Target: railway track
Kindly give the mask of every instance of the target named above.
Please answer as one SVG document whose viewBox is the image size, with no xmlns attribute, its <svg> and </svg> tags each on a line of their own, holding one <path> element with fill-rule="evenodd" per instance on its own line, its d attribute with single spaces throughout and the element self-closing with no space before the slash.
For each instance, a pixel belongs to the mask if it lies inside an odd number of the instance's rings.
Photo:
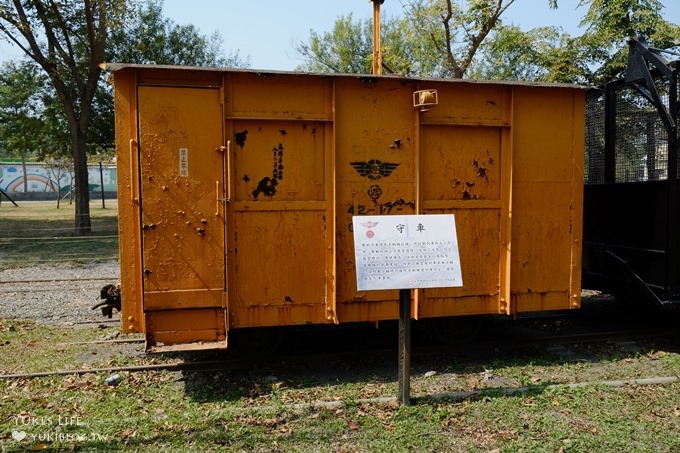
<svg viewBox="0 0 680 453">
<path fill-rule="evenodd" d="M 114 282 L 118 281 L 119 277 L 113 276 L 111 277 L 93 277 L 71 278 L 37 279 L 9 280 L 0 280 L 0 294 L 30 293 L 51 292 L 62 290 L 66 291 L 73 290 L 73 284 L 76 283 Z"/>
<path fill-rule="evenodd" d="M 201 372 L 245 370 L 264 366 L 272 368 L 294 364 L 310 364 L 334 361 L 354 361 L 358 359 L 375 359 L 396 360 L 396 340 L 395 347 L 384 347 L 366 350 L 340 350 L 331 352 L 293 353 L 280 354 L 275 358 L 270 357 L 242 358 L 226 355 L 221 359 L 172 362 L 125 366 L 76 369 L 66 369 L 29 373 L 0 374 L 0 380 L 15 379 L 28 379 L 64 375 L 78 375 L 98 373 L 134 372 L 155 371 L 188 371 Z M 485 351 L 509 351 L 521 349 L 544 348 L 555 345 L 628 342 L 642 339 L 649 340 L 676 336 L 680 339 L 680 327 L 673 328 L 656 328 L 619 330 L 559 335 L 546 335 L 529 338 L 501 338 L 490 340 L 472 341 L 463 345 L 424 345 L 414 346 L 412 352 L 414 361 L 429 357 L 450 355 L 465 350 L 468 355 Z M 101 340 L 60 344 L 63 346 L 76 345 L 107 346 L 113 347 L 123 344 L 141 344 L 145 341 L 140 338 Z M 187 357 L 201 357 L 193 354 Z M 187 356 L 180 353 L 172 355 Z"/>
</svg>

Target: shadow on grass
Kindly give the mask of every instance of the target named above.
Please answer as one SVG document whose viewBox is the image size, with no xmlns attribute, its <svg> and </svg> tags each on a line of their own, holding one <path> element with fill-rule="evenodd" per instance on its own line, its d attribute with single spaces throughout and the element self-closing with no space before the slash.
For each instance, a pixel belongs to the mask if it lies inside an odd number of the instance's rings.
<svg viewBox="0 0 680 453">
<path fill-rule="evenodd" d="M 261 345 L 259 351 L 245 356 L 241 369 L 208 372 L 186 371 L 183 375 L 186 395 L 198 402 L 229 401 L 276 394 L 280 382 L 287 388 L 302 389 L 312 387 L 338 386 L 357 387 L 371 383 L 397 385 L 397 346 L 398 340 L 396 324 L 387 322 L 378 329 L 363 326 L 354 328 L 322 329 L 296 332 L 284 331 L 279 338 L 267 336 L 269 344 Z M 680 336 L 646 340 L 589 343 L 584 345 L 548 343 L 542 340 L 555 333 L 548 325 L 557 323 L 563 331 L 557 333 L 579 332 L 584 329 L 596 329 L 597 319 L 587 317 L 585 322 L 557 320 L 562 318 L 539 318 L 513 321 L 506 318 L 490 317 L 484 321 L 478 339 L 467 343 L 443 348 L 428 335 L 428 323 L 414 322 L 413 347 L 411 366 L 411 376 L 421 376 L 430 370 L 453 375 L 485 374 L 485 370 L 527 366 L 557 366 L 605 363 L 629 358 L 633 359 L 652 350 L 680 353 Z M 634 324 L 640 328 L 652 325 L 662 328 L 679 325 L 680 316 L 656 313 L 631 313 L 617 314 L 619 325 Z M 238 351 L 214 352 L 185 355 L 186 361 L 232 359 Z M 527 385 L 528 391 L 539 393 L 555 382 L 544 381 L 537 385 Z M 493 389 L 486 389 L 476 395 L 486 397 L 509 396 L 504 390 L 495 394 Z M 504 340 L 515 342 L 520 338 L 526 345 L 504 347 Z M 603 316 L 599 322 L 609 328 L 613 316 Z M 432 400 L 426 397 L 414 401 L 428 403 Z"/>
</svg>

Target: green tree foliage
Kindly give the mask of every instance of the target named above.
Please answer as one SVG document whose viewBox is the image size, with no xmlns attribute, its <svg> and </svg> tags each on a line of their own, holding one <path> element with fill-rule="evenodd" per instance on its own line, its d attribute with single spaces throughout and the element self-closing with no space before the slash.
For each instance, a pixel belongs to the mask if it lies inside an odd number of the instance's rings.
<svg viewBox="0 0 680 453">
<path fill-rule="evenodd" d="M 389 18 L 381 22 L 381 37 L 384 62 L 388 68 L 399 74 L 459 78 L 466 76 L 475 61 L 475 57 L 489 34 L 499 25 L 501 15 L 517 0 L 472 0 L 465 2 L 449 0 L 412 0 L 404 3 L 404 16 L 399 18 Z M 372 20 L 356 21 L 350 15 L 338 18 L 332 31 L 322 34 L 312 31 L 308 42 L 299 43 L 296 48 L 306 61 L 298 68 L 302 70 L 355 73 L 369 73 L 371 66 L 372 44 Z"/>
<path fill-rule="evenodd" d="M 473 77 L 496 79 L 518 79 L 600 85 L 623 76 L 627 62 L 628 49 L 625 43 L 631 36 L 645 35 L 656 48 L 665 48 L 680 44 L 680 27 L 663 20 L 661 3 L 655 0 L 644 1 L 632 0 L 584 0 L 578 5 L 586 10 L 580 25 L 586 30 L 579 36 L 572 36 L 555 27 L 543 27 L 523 32 L 516 26 L 499 26 L 483 46 L 481 58 L 477 61 Z"/>
<path fill-rule="evenodd" d="M 163 1 L 153 0 L 147 2 L 130 4 L 124 20 L 116 27 L 111 29 L 106 51 L 106 59 L 110 62 L 142 64 L 177 65 L 208 67 L 243 67 L 248 65 L 247 59 L 241 58 L 237 51 L 224 56 L 222 49 L 222 37 L 217 33 L 207 36 L 203 35 L 194 25 L 183 25 L 177 24 L 163 15 Z M 102 160 L 112 156 L 114 147 L 114 112 L 112 87 L 102 79 L 92 105 L 96 112 L 88 138 L 88 148 L 92 156 Z"/>
<path fill-rule="evenodd" d="M 525 80 L 570 83 L 588 83 L 589 68 L 587 64 L 587 58 L 583 55 L 579 38 L 573 38 L 556 27 L 540 27 L 524 33 L 516 26 L 500 26 L 490 37 L 486 43 L 470 74 L 472 78 L 496 80 Z"/>
<path fill-rule="evenodd" d="M 297 43 L 296 50 L 306 61 L 296 69 L 303 71 L 345 73 L 370 73 L 372 68 L 373 30 L 372 20 L 355 20 L 351 14 L 337 19 L 332 30 L 321 34 L 311 30 L 309 41 Z M 433 42 L 423 38 L 422 31 L 412 19 L 390 17 L 381 19 L 382 60 L 387 72 L 405 75 L 417 75 L 428 74 L 432 76 L 444 76 L 443 59 L 438 54 Z"/>
<path fill-rule="evenodd" d="M 42 101 L 41 96 L 44 79 L 35 66 L 27 63 L 7 62 L 0 67 L 0 141 L 3 149 L 16 149 L 25 169 L 26 162 L 30 155 L 30 150 L 35 150 L 42 146 L 45 137 L 41 119 Z M 27 191 L 27 179 L 26 171 L 24 171 L 24 190 Z"/>
<path fill-rule="evenodd" d="M 342 16 L 337 19 L 331 32 L 326 32 L 320 35 L 312 29 L 308 43 L 298 43 L 296 50 L 306 59 L 305 63 L 298 69 L 313 72 L 358 73 L 369 73 L 371 69 L 372 43 L 372 26 L 370 21 L 354 21 L 352 14 L 346 16 Z M 385 21 L 385 29 L 391 27 L 391 21 Z"/>
<path fill-rule="evenodd" d="M 17 149 L 22 158 L 28 157 L 30 151 L 39 148 L 43 141 L 41 113 L 43 109 L 42 89 L 44 85 L 44 78 L 35 66 L 26 62 L 17 62 L 12 61 L 1 64 L 0 69 L 0 140 L 6 149 Z"/>
<path fill-rule="evenodd" d="M 80 234 L 91 231 L 89 216 L 89 191 L 87 167 L 88 154 L 108 154 L 113 148 L 113 104 L 111 88 L 104 80 L 101 64 L 106 61 L 134 63 L 179 64 L 198 66 L 243 66 L 248 64 L 236 53 L 224 57 L 220 49 L 222 43 L 220 35 L 203 36 L 193 25 L 178 25 L 162 16 L 162 1 L 154 0 L 143 2 L 131 0 L 0 0 L 0 36 L 21 49 L 28 58 L 26 65 L 38 68 L 45 77 L 43 86 L 37 87 L 28 103 L 33 111 L 32 118 L 39 117 L 41 134 L 32 138 L 43 137 L 41 147 L 30 143 L 18 144 L 20 137 L 7 127 L 2 130 L 3 147 L 21 153 L 29 149 L 37 150 L 46 155 L 57 156 L 61 153 L 69 153 L 73 161 L 76 190 L 75 228 Z M 35 102 L 36 93 L 40 93 L 43 102 Z"/>
<path fill-rule="evenodd" d="M 396 72 L 409 75 L 455 78 L 513 79 L 588 84 L 600 84 L 621 76 L 625 68 L 627 52 L 626 39 L 639 34 L 647 36 L 654 47 L 664 48 L 680 44 L 680 27 L 663 20 L 661 3 L 657 0 L 583 0 L 578 4 L 585 12 L 581 24 L 586 31 L 580 36 L 571 36 L 558 27 L 541 27 L 524 32 L 516 25 L 503 23 L 503 13 L 519 0 L 412 0 L 404 2 L 403 18 L 393 18 L 383 23 L 382 38 L 384 59 L 400 62 L 394 65 Z M 361 73 L 369 73 L 372 41 L 372 21 L 354 21 L 351 16 L 338 18 L 333 31 L 321 35 L 312 31 L 309 41 L 298 45 L 297 50 L 306 60 L 300 68 L 304 70 Z M 557 7 L 559 2 L 550 0 L 548 6 Z"/>
<path fill-rule="evenodd" d="M 33 159 L 43 160 L 48 157 L 61 158 L 71 156 L 71 140 L 68 124 L 61 104 L 45 75 L 37 65 L 29 60 L 7 61 L 0 68 L 0 149 L 3 149 L 6 157 L 19 157 L 22 161 Z"/>
<path fill-rule="evenodd" d="M 471 0 L 464 2 L 449 0 L 419 0 L 410 2 L 407 7 L 407 13 L 416 23 L 420 25 L 423 32 L 433 44 L 439 55 L 446 60 L 442 65 L 445 69 L 443 75 L 455 78 L 461 78 L 466 76 L 471 67 L 480 48 L 489 35 L 500 23 L 500 17 L 516 0 Z"/>
<path fill-rule="evenodd" d="M 223 40 L 220 34 L 216 32 L 208 36 L 204 35 L 193 25 L 183 25 L 177 24 L 163 15 L 163 2 L 159 0 L 151 0 L 147 2 L 132 5 L 128 12 L 127 19 L 121 26 L 112 30 L 109 44 L 107 48 L 107 61 L 126 63 L 220 67 L 242 67 L 248 65 L 247 59 L 240 58 L 238 51 L 224 56 L 222 50 Z"/>
<path fill-rule="evenodd" d="M 76 188 L 75 195 L 75 231 L 81 234 L 89 233 L 91 229 L 89 210 L 89 195 L 86 139 L 93 111 L 92 105 L 101 75 L 100 63 L 104 60 L 106 42 L 109 29 L 118 19 L 125 6 L 122 0 L 42 1 L 0 0 L 0 34 L 18 47 L 44 71 L 61 105 L 69 127 Z"/>
<path fill-rule="evenodd" d="M 626 40 L 637 35 L 644 35 L 653 47 L 666 48 L 680 44 L 680 27 L 665 20 L 662 14 L 663 4 L 657 0 L 582 0 L 580 5 L 588 7 L 581 23 L 587 29 L 580 39 L 581 52 L 586 56 L 588 66 L 594 68 L 588 76 L 589 81 L 594 84 L 601 84 L 622 76 L 627 62 L 627 53 Z"/>
</svg>

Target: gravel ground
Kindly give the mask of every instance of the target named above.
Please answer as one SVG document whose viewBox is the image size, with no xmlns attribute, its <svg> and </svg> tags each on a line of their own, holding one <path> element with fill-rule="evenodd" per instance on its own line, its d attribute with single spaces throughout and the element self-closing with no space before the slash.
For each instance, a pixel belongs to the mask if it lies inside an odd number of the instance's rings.
<svg viewBox="0 0 680 453">
<path fill-rule="evenodd" d="M 39 266 L 0 271 L 0 318 L 29 319 L 51 324 L 72 325 L 77 323 L 102 321 L 108 319 L 103 317 L 99 309 L 91 309 L 99 300 L 100 289 L 108 283 L 119 283 L 119 263 L 101 263 L 75 267 L 61 267 Z M 84 278 L 108 278 L 104 280 L 76 281 Z M 118 313 L 114 311 L 114 319 L 117 319 Z M 55 280 L 72 280 L 70 281 L 53 281 Z"/>
</svg>

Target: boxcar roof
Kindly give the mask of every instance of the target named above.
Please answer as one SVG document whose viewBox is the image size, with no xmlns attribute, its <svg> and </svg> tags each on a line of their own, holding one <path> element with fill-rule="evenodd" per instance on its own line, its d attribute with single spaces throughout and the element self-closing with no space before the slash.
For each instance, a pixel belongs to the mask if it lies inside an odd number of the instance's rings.
<svg viewBox="0 0 680 453">
<path fill-rule="evenodd" d="M 394 74 L 383 74 L 379 75 L 369 74 L 325 73 L 320 73 L 274 70 L 205 67 L 149 64 L 109 63 L 105 63 L 100 66 L 107 71 L 114 72 L 125 69 L 147 69 L 181 71 L 227 72 L 234 73 L 266 74 L 277 75 L 332 77 L 358 78 L 363 79 L 370 77 L 396 79 L 410 81 L 425 81 L 476 84 L 501 85 L 526 86 L 533 87 L 554 87 L 584 89 L 588 89 L 589 87 L 575 84 L 544 82 L 507 80 L 486 80 L 464 79 L 425 78 L 417 77 L 410 77 Z"/>
</svg>

